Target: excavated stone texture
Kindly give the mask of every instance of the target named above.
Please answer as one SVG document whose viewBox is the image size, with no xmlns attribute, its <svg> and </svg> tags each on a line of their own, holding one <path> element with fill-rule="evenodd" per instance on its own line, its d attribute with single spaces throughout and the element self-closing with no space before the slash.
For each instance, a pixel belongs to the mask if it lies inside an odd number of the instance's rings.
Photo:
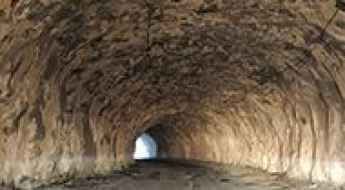
<svg viewBox="0 0 345 190">
<path fill-rule="evenodd" d="M 345 41 L 344 12 L 339 13 L 321 39 L 322 28 L 335 11 L 334 0 L 315 1 L 292 0 L 288 1 L 272 0 L 261 1 L 213 0 L 164 0 L 158 1 L 126 0 L 0 0 L 0 179 L 5 184 L 25 188 L 63 181 L 67 178 L 105 173 L 131 164 L 135 138 L 147 130 L 157 139 L 162 156 L 214 161 L 261 168 L 271 172 L 279 172 L 295 178 L 317 181 L 325 181 L 341 184 L 345 182 L 344 116 L 345 72 L 343 65 L 345 58 Z"/>
</svg>

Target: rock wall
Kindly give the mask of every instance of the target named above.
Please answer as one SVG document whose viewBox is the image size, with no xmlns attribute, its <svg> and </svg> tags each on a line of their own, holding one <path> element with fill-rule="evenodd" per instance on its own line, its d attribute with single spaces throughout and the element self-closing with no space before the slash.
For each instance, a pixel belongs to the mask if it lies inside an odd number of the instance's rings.
<svg viewBox="0 0 345 190">
<path fill-rule="evenodd" d="M 344 13 L 340 12 L 321 39 L 322 28 L 335 11 L 334 1 L 282 1 L 276 0 L 260 1 L 254 0 L 243 2 L 233 0 L 172 0 L 168 1 L 116 0 L 105 1 L 99 0 L 1 0 L 0 5 L 0 178 L 3 183 L 25 188 L 57 182 L 73 177 L 96 175 L 131 164 L 135 138 L 147 130 L 158 140 L 163 154 L 172 157 L 216 161 L 262 168 L 272 172 L 280 172 L 296 178 L 344 183 L 345 176 L 344 155 L 344 85 L 345 38 Z"/>
</svg>

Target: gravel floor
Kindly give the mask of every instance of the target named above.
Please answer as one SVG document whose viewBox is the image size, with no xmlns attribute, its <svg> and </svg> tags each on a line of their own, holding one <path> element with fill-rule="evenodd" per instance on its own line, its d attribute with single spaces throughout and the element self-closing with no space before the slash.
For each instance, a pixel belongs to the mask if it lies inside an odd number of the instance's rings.
<svg viewBox="0 0 345 190">
<path fill-rule="evenodd" d="M 276 175 L 268 174 L 264 172 L 247 168 L 240 168 L 214 164 L 210 163 L 192 162 L 173 161 L 138 161 L 136 165 L 125 171 L 114 171 L 111 175 L 89 178 L 73 180 L 60 185 L 56 185 L 49 187 L 39 188 L 46 190 L 122 190 L 264 190 L 303 190 L 307 189 L 322 190 L 340 190 L 344 188 L 332 186 L 328 184 L 316 184 L 291 180 L 285 178 L 280 175 Z M 227 168 L 226 171 L 221 169 Z"/>
</svg>

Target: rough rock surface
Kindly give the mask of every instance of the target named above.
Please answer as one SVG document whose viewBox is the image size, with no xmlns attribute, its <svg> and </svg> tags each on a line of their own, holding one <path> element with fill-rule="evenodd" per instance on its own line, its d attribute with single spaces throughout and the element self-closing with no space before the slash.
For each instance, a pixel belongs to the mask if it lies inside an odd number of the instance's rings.
<svg viewBox="0 0 345 190">
<path fill-rule="evenodd" d="M 30 187 L 62 181 L 67 178 L 78 176 L 90 176 L 126 166 L 131 163 L 135 138 L 147 130 L 157 139 L 162 156 L 213 161 L 255 167 L 301 179 L 332 182 L 339 184 L 345 183 L 345 133 L 344 128 L 345 62 L 345 15 L 341 11 L 322 36 L 322 30 L 335 10 L 335 1 L 331 0 L 252 0 L 246 1 L 228 0 L 0 0 L 0 179 L 5 184 L 14 184 L 19 187 Z"/>
</svg>

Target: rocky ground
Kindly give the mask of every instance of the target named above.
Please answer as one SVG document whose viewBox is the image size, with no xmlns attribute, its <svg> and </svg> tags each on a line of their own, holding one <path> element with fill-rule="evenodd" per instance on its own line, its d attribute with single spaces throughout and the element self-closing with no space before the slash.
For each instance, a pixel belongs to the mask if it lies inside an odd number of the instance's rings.
<svg viewBox="0 0 345 190">
<path fill-rule="evenodd" d="M 89 190 L 93 189 L 102 190 L 284 190 L 304 190 L 308 189 L 321 190 L 339 190 L 343 188 L 337 187 L 326 184 L 314 184 L 306 182 L 296 181 L 290 180 L 280 175 L 275 175 L 264 173 L 264 172 L 248 168 L 241 168 L 231 167 L 231 170 L 220 170 L 230 166 L 219 165 L 211 163 L 194 163 L 163 161 L 139 161 L 136 165 L 126 171 L 118 172 L 114 171 L 111 175 L 107 176 L 73 180 L 69 181 L 64 184 L 41 188 L 43 190 Z"/>
</svg>

